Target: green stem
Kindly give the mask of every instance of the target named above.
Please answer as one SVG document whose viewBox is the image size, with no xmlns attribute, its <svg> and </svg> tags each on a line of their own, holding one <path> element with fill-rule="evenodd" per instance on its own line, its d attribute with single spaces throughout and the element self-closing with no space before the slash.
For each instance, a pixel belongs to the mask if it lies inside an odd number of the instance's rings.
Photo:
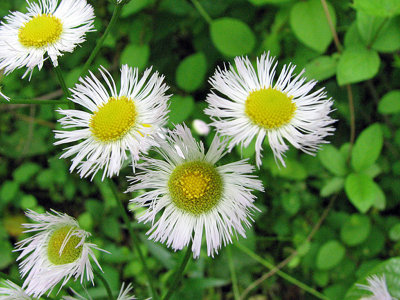
<svg viewBox="0 0 400 300">
<path fill-rule="evenodd" d="M 228 262 L 231 276 L 232 286 L 233 286 L 234 298 L 236 300 L 240 300 L 240 294 L 238 286 L 236 274 L 234 266 L 232 257 L 231 248 L 229 245 L 226 249 L 228 258 Z"/>
<path fill-rule="evenodd" d="M 191 0 L 192 3 L 199 13 L 205 20 L 208 24 L 210 24 L 212 23 L 212 19 L 206 11 L 199 2 L 198 0 Z"/>
<path fill-rule="evenodd" d="M 95 269 L 93 271 L 97 278 L 99 278 L 102 282 L 107 291 L 108 297 L 110 300 L 114 300 L 110 286 L 105 278 L 103 275 L 101 275 L 103 274 Z"/>
<path fill-rule="evenodd" d="M 133 243 L 133 245 L 138 255 L 143 267 L 144 273 L 145 273 L 150 287 L 150 291 L 152 295 L 152 299 L 155 300 L 159 299 L 158 295 L 156 292 L 152 277 L 147 266 L 146 261 L 144 257 L 140 248 L 140 240 L 135 233 L 132 226 L 128 215 L 120 197 L 119 196 L 114 183 L 111 179 L 108 179 L 109 184 L 112 191 L 117 201 L 122 217 L 127 228 Z"/>
<path fill-rule="evenodd" d="M 11 98 L 10 102 L 7 101 L 7 102 L 0 101 L 0 104 L 12 104 L 10 105 L 17 104 L 30 104 L 49 105 L 55 105 L 70 104 L 70 101 L 64 100 L 50 100 L 30 99 L 17 99 Z"/>
<path fill-rule="evenodd" d="M 70 95 L 70 93 L 69 91 L 64 80 L 61 70 L 59 66 L 58 66 L 54 68 L 55 71 L 60 84 L 64 94 L 67 99 Z"/>
<path fill-rule="evenodd" d="M 277 270 L 276 273 L 278 275 L 289 282 L 297 286 L 307 292 L 311 294 L 320 299 L 328 300 L 330 299 L 316 290 L 300 281 L 293 277 L 288 274 L 287 274 L 280 270 Z M 273 264 L 264 259 L 246 247 L 241 244 L 235 242 L 235 246 L 240 250 L 267 268 L 272 270 L 277 268 Z"/>
<path fill-rule="evenodd" d="M 177 289 L 180 282 L 183 276 L 184 270 L 192 254 L 192 241 L 191 240 L 188 246 L 184 257 L 180 265 L 176 271 L 175 272 L 173 281 L 167 293 L 164 297 L 163 300 L 168 300 Z"/>
<path fill-rule="evenodd" d="M 120 3 L 115 6 L 112 17 L 105 31 L 99 40 L 98 40 L 96 45 L 82 69 L 81 72 L 81 76 L 84 75 L 89 68 L 91 64 L 100 50 L 105 40 L 113 27 L 117 21 L 121 13 L 124 3 Z"/>
</svg>

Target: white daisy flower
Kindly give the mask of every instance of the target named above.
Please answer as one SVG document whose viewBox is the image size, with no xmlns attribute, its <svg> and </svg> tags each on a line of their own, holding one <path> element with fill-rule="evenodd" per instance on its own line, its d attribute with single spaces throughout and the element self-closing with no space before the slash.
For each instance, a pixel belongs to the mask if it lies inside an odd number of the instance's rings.
<svg viewBox="0 0 400 300">
<path fill-rule="evenodd" d="M 180 250 L 192 241 L 192 251 L 195 258 L 199 256 L 204 230 L 207 243 L 207 252 L 210 257 L 220 249 L 222 244 L 232 243 L 232 235 L 237 232 L 245 237 L 244 225 L 251 227 L 252 213 L 256 208 L 253 204 L 255 197 L 252 193 L 253 190 L 263 191 L 262 183 L 252 174 L 254 167 L 248 164 L 243 160 L 219 166 L 215 165 L 226 153 L 226 142 L 217 136 L 213 140 L 209 150 L 206 154 L 203 144 L 196 142 L 187 126 L 178 125 L 176 129 L 167 133 L 164 140 L 159 141 L 160 147 L 155 149 L 165 160 L 144 158 L 144 162 L 137 166 L 140 172 L 129 178 L 132 184 L 127 191 L 131 192 L 143 189 L 150 189 L 130 201 L 148 209 L 139 218 L 139 222 L 151 222 L 153 227 L 147 232 L 152 240 L 164 242 L 175 250 Z M 156 215 L 160 212 L 161 216 L 156 222 Z"/>
<path fill-rule="evenodd" d="M 67 215 L 56 212 L 40 214 L 30 210 L 26 212 L 27 217 L 37 223 L 23 224 L 27 232 L 37 232 L 34 236 L 25 239 L 17 243 L 16 251 L 20 251 L 21 253 L 17 260 L 22 260 L 19 266 L 22 277 L 26 277 L 23 286 L 27 294 L 34 297 L 39 297 L 47 291 L 50 293 L 54 286 L 61 282 L 60 290 L 66 284 L 71 277 L 79 278 L 82 284 L 84 277 L 93 283 L 93 271 L 90 262 L 90 256 L 99 268 L 101 268 L 93 252 L 94 249 L 106 252 L 95 245 L 86 241 L 91 234 L 79 228 L 79 225 L 75 219 Z"/>
<path fill-rule="evenodd" d="M 117 300 L 134 300 L 136 299 L 135 296 L 131 295 L 131 293 L 132 289 L 133 289 L 131 284 L 128 284 L 125 289 L 125 283 L 122 283 L 122 284 Z M 66 300 L 92 300 L 92 299 L 89 294 L 87 298 L 86 298 L 81 295 L 75 291 L 76 290 L 71 289 L 73 293 L 75 296 L 74 297 L 70 296 L 65 296 L 61 299 Z"/>
<path fill-rule="evenodd" d="M 24 289 L 9 280 L 3 281 L 5 282 L 0 283 L 0 300 L 31 300 L 32 298 L 25 293 Z"/>
<path fill-rule="evenodd" d="M 327 98 L 323 88 L 314 92 L 310 92 L 318 82 L 313 80 L 306 82 L 306 78 L 302 76 L 304 70 L 297 75 L 293 75 L 295 65 L 284 66 L 279 78 L 274 82 L 276 63 L 274 58 L 270 57 L 268 52 L 257 59 L 257 70 L 255 70 L 247 57 L 235 57 L 235 69 L 232 65 L 229 69 L 217 69 L 214 75 L 209 81 L 216 92 L 212 91 L 206 99 L 210 106 L 204 110 L 214 120 L 211 125 L 215 126 L 218 132 L 232 138 L 229 146 L 230 150 L 239 143 L 246 148 L 255 137 L 256 162 L 258 167 L 262 164 L 261 158 L 262 144 L 266 136 L 276 159 L 286 166 L 283 157 L 288 148 L 285 140 L 297 148 L 309 154 L 313 154 L 318 149 L 321 143 L 325 143 L 324 138 L 333 132 L 334 128 L 330 126 L 334 121 L 329 116 L 333 100 Z"/>
<path fill-rule="evenodd" d="M 4 69 L 7 74 L 18 68 L 27 67 L 23 79 L 28 73 L 32 74 L 33 69 L 37 66 L 40 71 L 45 61 L 49 56 L 55 68 L 58 64 L 58 56 L 62 56 L 64 52 L 72 52 L 77 45 L 85 41 L 85 34 L 89 31 L 93 31 L 94 8 L 84 0 L 60 0 L 39 0 L 35 3 L 27 0 L 27 13 L 13 12 L 4 18 L 5 22 L 1 22 L 0 29 L 0 69 Z"/>
<path fill-rule="evenodd" d="M 364 290 L 368 291 L 372 293 L 372 295 L 367 297 L 363 297 L 359 300 L 396 300 L 396 298 L 392 297 L 391 296 L 387 288 L 385 276 L 383 275 L 380 277 L 376 275 L 371 276 L 367 278 L 368 285 L 357 284 L 357 287 Z"/>
<path fill-rule="evenodd" d="M 146 151 L 151 145 L 155 145 L 153 137 L 166 122 L 168 110 L 167 102 L 169 98 L 165 93 L 168 87 L 163 81 L 164 77 L 155 72 L 150 78 L 151 68 L 147 69 L 140 79 L 137 68 L 133 69 L 123 64 L 121 71 L 121 87 L 118 92 L 114 81 L 109 73 L 103 68 L 99 69 L 102 76 L 109 90 L 92 74 L 81 80 L 72 90 L 72 101 L 85 107 L 89 112 L 82 110 L 57 110 L 60 114 L 65 115 L 59 121 L 64 128 L 77 128 L 71 131 L 56 131 L 55 139 L 59 139 L 55 145 L 76 142 L 78 143 L 67 148 L 61 158 L 73 157 L 70 172 L 77 168 L 82 178 L 91 174 L 95 175 L 99 169 L 104 169 L 103 176 L 111 177 L 116 174 L 118 175 L 124 161 L 128 159 L 127 150 L 134 165 L 139 158 L 139 154 Z"/>
</svg>

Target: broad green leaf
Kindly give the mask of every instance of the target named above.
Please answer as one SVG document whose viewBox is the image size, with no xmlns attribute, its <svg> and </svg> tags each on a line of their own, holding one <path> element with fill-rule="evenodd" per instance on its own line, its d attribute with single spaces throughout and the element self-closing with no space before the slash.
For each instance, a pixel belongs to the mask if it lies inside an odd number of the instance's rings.
<svg viewBox="0 0 400 300">
<path fill-rule="evenodd" d="M 400 18 L 389 19 L 380 17 L 372 16 L 359 11 L 357 13 L 357 17 L 356 21 L 358 30 L 365 44 L 378 51 L 383 52 L 392 52 L 398 50 L 400 47 Z"/>
<path fill-rule="evenodd" d="M 392 90 L 384 95 L 380 101 L 378 107 L 378 111 L 382 114 L 391 114 L 400 113 L 400 90 Z"/>
<path fill-rule="evenodd" d="M 169 124 L 178 124 L 184 122 L 191 114 L 194 108 L 194 99 L 190 96 L 184 97 L 177 95 L 176 95 L 172 97 L 171 96 L 169 110 L 170 110 L 169 115 Z"/>
<path fill-rule="evenodd" d="M 367 49 L 366 47 L 359 45 L 355 45 L 349 47 L 345 49 L 340 57 L 339 62 L 337 68 L 337 80 L 340 86 L 342 85 L 359 82 L 373 78 L 377 73 L 379 68 L 380 62 L 379 56 L 375 50 Z"/>
<path fill-rule="evenodd" d="M 6 181 L 1 185 L 0 190 L 0 201 L 3 204 L 9 203 L 10 201 L 14 200 L 19 190 L 19 184 L 15 181 Z"/>
<path fill-rule="evenodd" d="M 124 48 L 124 49 L 121 54 L 120 63 L 122 64 L 126 64 L 130 67 L 136 67 L 140 70 L 144 69 L 144 68 L 147 64 L 150 54 L 150 49 L 149 45 L 146 44 L 142 45 L 131 44 Z"/>
<path fill-rule="evenodd" d="M 400 298 L 400 257 L 394 257 L 383 262 L 371 270 L 364 276 L 355 282 L 351 288 L 347 292 L 344 300 L 358 300 L 364 297 L 369 297 L 372 295 L 367 291 L 359 288 L 356 284 L 360 284 L 367 285 L 367 277 L 374 275 L 380 276 L 385 276 L 387 288 L 391 296 L 396 298 Z"/>
<path fill-rule="evenodd" d="M 396 0 L 354 0 L 354 6 L 356 10 L 364 12 L 371 15 L 382 17 L 391 17 L 395 15 L 400 14 L 400 1 Z"/>
<path fill-rule="evenodd" d="M 20 204 L 21 208 L 25 210 L 28 209 L 34 209 L 34 208 L 37 204 L 37 199 L 32 195 L 25 195 L 21 198 L 21 202 Z"/>
<path fill-rule="evenodd" d="M 185 91 L 190 92 L 194 91 L 200 87 L 204 80 L 207 70 L 207 61 L 205 55 L 202 53 L 197 53 L 187 57 L 183 60 L 181 62 L 178 67 L 176 71 L 176 79 L 177 85 Z"/>
<path fill-rule="evenodd" d="M 389 236 L 392 241 L 399 241 L 400 239 L 400 223 L 398 223 L 391 227 L 391 228 L 389 232 Z"/>
<path fill-rule="evenodd" d="M 320 152 L 319 150 L 318 156 L 320 160 L 324 167 L 332 173 L 338 176 L 343 176 L 347 174 L 346 160 L 340 152 L 341 151 L 337 150 L 334 146 L 327 144 L 329 145 L 324 145 Z"/>
<path fill-rule="evenodd" d="M 371 224 L 370 220 L 367 216 L 358 214 L 352 214 L 343 225 L 340 232 L 341 240 L 346 244 L 350 246 L 354 246 L 360 244 L 366 240 L 370 232 L 371 228 Z"/>
<path fill-rule="evenodd" d="M 344 185 L 344 178 L 340 177 L 335 177 L 333 178 L 332 178 L 324 185 L 320 191 L 320 195 L 323 197 L 327 197 L 333 194 L 338 192 L 343 189 Z"/>
<path fill-rule="evenodd" d="M 274 159 L 271 158 L 267 160 L 267 162 L 268 168 L 272 174 L 272 175 L 280 177 L 294 180 L 298 180 L 298 181 L 306 179 L 308 175 L 305 167 L 295 159 L 289 159 L 289 158 L 285 160 L 286 166 L 287 167 L 279 167 L 276 163 Z"/>
<path fill-rule="evenodd" d="M 376 161 L 380 154 L 382 149 L 383 143 L 383 137 L 381 129 L 379 124 L 375 123 L 376 124 L 371 125 L 360 134 L 357 139 L 352 150 L 351 163 L 352 166 L 355 171 L 360 171 L 365 169 L 372 165 Z"/>
<path fill-rule="evenodd" d="M 40 169 L 40 167 L 38 164 L 31 162 L 26 162 L 18 167 L 18 168 L 14 170 L 13 175 L 13 177 L 17 183 L 25 183 L 29 181 Z"/>
<path fill-rule="evenodd" d="M 358 28 L 357 23 L 358 22 L 354 21 L 347 30 L 345 34 L 344 41 L 344 47 L 347 48 L 364 45 L 365 47 L 365 43 L 362 38 L 360 34 Z"/>
<path fill-rule="evenodd" d="M 337 60 L 330 56 L 320 56 L 313 60 L 308 63 L 305 67 L 305 76 L 319 81 L 327 79 L 335 75 L 336 71 L 337 64 Z"/>
<path fill-rule="evenodd" d="M 348 197 L 350 201 L 359 211 L 363 213 L 367 212 L 370 207 L 374 204 L 375 198 L 375 192 L 376 192 L 373 180 L 368 176 L 364 174 L 359 174 L 353 173 L 348 175 L 345 182 L 345 190 Z"/>
<path fill-rule="evenodd" d="M 131 1 L 125 5 L 122 11 L 121 16 L 122 18 L 127 17 L 136 13 L 140 11 L 153 2 L 152 0 L 133 0 Z"/>
<path fill-rule="evenodd" d="M 323 270 L 328 270 L 333 268 L 338 265 L 343 258 L 345 254 L 345 249 L 341 243 L 335 240 L 331 240 L 322 245 L 318 251 L 316 259 L 316 265 L 318 269 Z"/>
<path fill-rule="evenodd" d="M 290 24 L 294 33 L 299 40 L 307 46 L 321 53 L 324 53 L 331 42 L 333 38 L 327 19 L 320 1 L 316 0 L 309 0 L 311 1 L 299 2 L 292 7 L 290 15 Z M 328 9 L 334 26 L 336 26 L 336 16 L 333 8 L 328 2 Z"/>
<path fill-rule="evenodd" d="M 379 185 L 377 183 L 373 182 L 374 184 L 374 207 L 380 210 L 384 210 L 386 206 L 386 197 L 383 191 Z"/>
<path fill-rule="evenodd" d="M 211 39 L 215 47 L 223 54 L 227 56 L 232 57 L 247 54 L 251 52 L 255 46 L 256 38 L 254 34 L 248 25 L 240 20 L 237 19 L 224 17 L 225 18 L 220 18 L 213 21 L 210 26 L 210 31 Z"/>
</svg>

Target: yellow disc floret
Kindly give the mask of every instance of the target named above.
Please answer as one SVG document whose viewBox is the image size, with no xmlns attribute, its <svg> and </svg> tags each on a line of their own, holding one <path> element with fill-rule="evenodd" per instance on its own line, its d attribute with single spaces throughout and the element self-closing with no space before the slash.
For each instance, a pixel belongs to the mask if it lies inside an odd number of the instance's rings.
<svg viewBox="0 0 400 300">
<path fill-rule="evenodd" d="M 223 185 L 222 178 L 214 166 L 206 162 L 200 161 L 193 161 L 184 163 L 176 167 L 172 173 L 168 182 L 168 186 L 171 198 L 175 205 L 183 210 L 195 215 L 198 215 L 206 212 L 213 208 L 219 201 L 222 195 Z"/>
<path fill-rule="evenodd" d="M 49 260 L 52 264 L 61 265 L 71 263 L 77 260 L 81 256 L 82 250 L 82 245 L 77 247 L 82 238 L 71 234 L 75 227 L 69 226 L 65 226 L 56 230 L 52 233 L 48 242 L 47 252 Z M 61 247 L 63 248 L 60 254 Z"/>
<path fill-rule="evenodd" d="M 63 27 L 60 19 L 50 14 L 42 14 L 34 17 L 28 22 L 23 25 L 19 30 L 18 37 L 21 44 L 26 47 L 31 47 L 40 48 L 54 43 L 58 41 L 60 37 L 63 30 Z"/>
<path fill-rule="evenodd" d="M 109 142 L 118 140 L 124 137 L 128 132 L 136 123 L 137 111 L 134 102 L 130 99 L 124 96 L 117 98 L 111 97 L 106 104 L 100 107 L 98 111 L 94 113 L 90 121 L 90 127 L 95 138 L 103 142 Z"/>
<path fill-rule="evenodd" d="M 266 129 L 276 129 L 290 122 L 294 115 L 296 110 L 296 104 L 291 101 L 293 97 L 272 88 L 262 89 L 251 92 L 247 98 L 245 104 L 245 112 L 252 122 L 259 126 L 263 127 Z"/>
</svg>

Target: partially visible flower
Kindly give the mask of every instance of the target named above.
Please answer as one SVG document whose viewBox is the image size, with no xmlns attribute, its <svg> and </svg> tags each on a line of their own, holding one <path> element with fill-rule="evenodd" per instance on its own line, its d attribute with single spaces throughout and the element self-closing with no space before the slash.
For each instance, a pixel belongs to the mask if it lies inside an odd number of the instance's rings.
<svg viewBox="0 0 400 300">
<path fill-rule="evenodd" d="M 59 121 L 65 129 L 74 128 L 73 130 L 55 130 L 56 145 L 76 142 L 76 144 L 67 148 L 61 158 L 72 157 L 71 173 L 76 167 L 82 178 L 96 174 L 100 169 L 104 169 L 103 176 L 111 177 L 118 174 L 123 164 L 128 158 L 127 151 L 134 167 L 141 153 L 146 152 L 151 145 L 155 145 L 153 137 L 166 123 L 168 110 L 167 102 L 169 98 L 165 93 L 168 87 L 163 81 L 164 77 L 155 72 L 150 78 L 151 68 L 147 69 L 140 79 L 138 69 L 123 65 L 121 71 L 121 86 L 118 91 L 112 76 L 103 68 L 99 70 L 106 84 L 106 87 L 93 75 L 82 78 L 72 91 L 72 101 L 86 108 L 90 113 L 85 110 L 68 110 L 58 109 L 59 114 L 64 115 Z"/>
<path fill-rule="evenodd" d="M 6 74 L 23 67 L 28 67 L 23 77 L 28 74 L 32 74 L 33 69 L 37 66 L 40 71 L 45 60 L 49 57 L 55 67 L 58 66 L 58 56 L 62 56 L 64 52 L 72 52 L 77 45 L 85 41 L 85 34 L 94 29 L 93 23 L 95 15 L 93 7 L 84 0 L 42 0 L 38 0 L 38 3 L 28 2 L 28 13 L 14 12 L 4 18 L 6 22 L 1 22 L 0 29 L 0 69 L 4 69 Z"/>
<path fill-rule="evenodd" d="M 5 100 L 9 101 L 10 98 L 5 95 L 1 92 L 1 88 L 0 91 L 0 96 L 4 98 Z"/>
<path fill-rule="evenodd" d="M 205 122 L 199 119 L 195 119 L 192 123 L 193 127 L 197 134 L 205 136 L 209 134 L 210 130 L 210 129 L 209 125 Z"/>
<path fill-rule="evenodd" d="M 125 289 L 125 283 L 122 283 L 122 285 L 118 296 L 116 300 L 134 300 L 136 299 L 135 296 L 131 295 L 130 294 L 132 290 L 132 285 L 130 284 L 129 283 Z M 92 299 L 89 294 L 87 298 L 86 298 L 81 295 L 75 291 L 76 290 L 71 289 L 73 293 L 75 296 L 74 297 L 70 296 L 63 296 L 62 300 L 92 300 Z"/>
<path fill-rule="evenodd" d="M 79 228 L 79 225 L 75 219 L 67 215 L 54 211 L 41 214 L 28 210 L 25 215 L 36 223 L 23 224 L 23 227 L 27 229 L 25 232 L 35 232 L 36 234 L 17 243 L 15 251 L 21 252 L 17 260 L 22 260 L 19 265 L 21 274 L 25 279 L 23 287 L 28 295 L 35 297 L 39 297 L 48 291 L 51 292 L 55 285 L 61 282 L 60 290 L 72 276 L 76 279 L 80 278 L 81 284 L 85 278 L 93 283 L 93 272 L 90 260 L 90 256 L 99 268 L 101 268 L 93 252 L 93 248 L 104 252 L 94 244 L 86 242 L 88 238 L 91 234 Z"/>
<path fill-rule="evenodd" d="M 218 161 L 226 154 L 226 142 L 216 135 L 206 154 L 203 144 L 196 142 L 187 126 L 177 125 L 174 131 L 169 131 L 165 136 L 165 140 L 159 139 L 160 148 L 154 148 L 163 158 L 163 160 L 147 157 L 137 167 L 140 171 L 130 178 L 132 184 L 127 191 L 131 192 L 145 189 L 149 190 L 130 201 L 148 209 L 139 217 L 139 221 L 145 223 L 150 222 L 152 226 L 148 233 L 151 239 L 164 243 L 175 250 L 180 250 L 193 241 L 192 249 L 194 258 L 199 257 L 204 232 L 207 245 L 207 254 L 212 257 L 222 246 L 232 242 L 232 236 L 238 234 L 245 236 L 245 226 L 250 228 L 252 219 L 252 211 L 257 209 L 253 203 L 255 199 L 254 190 L 263 191 L 262 183 L 252 174 L 255 169 L 244 160 L 217 166 Z M 161 216 L 156 221 L 156 216 L 159 212 Z"/>
<path fill-rule="evenodd" d="M 359 300 L 396 300 L 396 298 L 392 297 L 391 296 L 387 288 L 385 276 L 383 275 L 380 277 L 376 275 L 372 275 L 372 276 L 367 278 L 368 285 L 357 284 L 357 286 L 361 289 L 368 291 L 372 293 L 372 295 L 367 297 L 363 297 Z"/>
<path fill-rule="evenodd" d="M 231 138 L 229 147 L 230 151 L 236 144 L 241 144 L 246 148 L 254 138 L 255 139 L 256 161 L 258 167 L 262 164 L 262 143 L 266 137 L 273 152 L 275 159 L 285 166 L 283 155 L 289 148 L 285 141 L 308 154 L 312 154 L 319 149 L 320 143 L 328 143 L 323 139 L 335 130 L 330 125 L 335 121 L 328 116 L 332 111 L 333 100 L 327 98 L 323 88 L 313 92 L 311 91 L 317 83 L 313 80 L 306 82 L 306 78 L 302 76 L 304 70 L 297 75 L 293 75 L 295 66 L 290 64 L 284 67 L 278 79 L 274 81 L 276 65 L 274 58 L 264 53 L 257 61 L 256 71 L 247 57 L 235 57 L 235 68 L 231 65 L 229 69 L 217 69 L 213 77 L 209 80 L 214 90 L 208 95 L 206 100 L 210 106 L 204 110 L 212 119 L 213 123 L 219 133 Z"/>
<path fill-rule="evenodd" d="M 32 298 L 25 293 L 24 289 L 9 280 L 0 283 L 0 300 L 31 300 Z"/>
</svg>

